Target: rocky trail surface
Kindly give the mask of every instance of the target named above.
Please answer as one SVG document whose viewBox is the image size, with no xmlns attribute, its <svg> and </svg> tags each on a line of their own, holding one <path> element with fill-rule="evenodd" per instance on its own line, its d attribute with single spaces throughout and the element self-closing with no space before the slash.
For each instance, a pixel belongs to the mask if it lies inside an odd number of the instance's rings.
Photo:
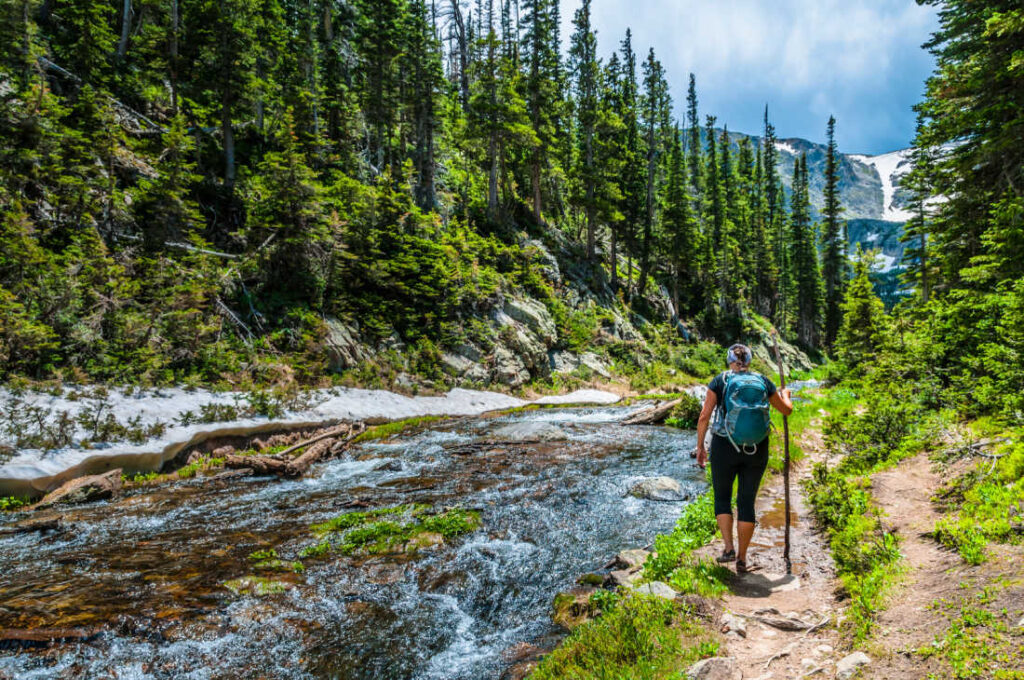
<svg viewBox="0 0 1024 680">
<path fill-rule="evenodd" d="M 721 655 L 734 659 L 724 674 L 706 676 L 748 680 L 786 679 L 808 677 L 836 677 L 837 665 L 847 656 L 839 650 L 838 636 L 834 625 L 842 610 L 835 597 L 835 576 L 825 538 L 816 531 L 810 509 L 804 499 L 800 481 L 809 475 L 812 464 L 825 454 L 810 433 L 803 443 L 807 456 L 799 466 L 794 465 L 791 480 L 791 547 L 792 575 L 787 575 L 783 557 L 785 510 L 783 480 L 781 474 L 771 478 L 759 493 L 757 508 L 759 523 L 748 556 L 749 573 L 735 576 L 724 599 L 721 627 L 727 641 Z M 719 555 L 723 546 L 719 539 L 704 550 L 710 557 Z"/>
</svg>

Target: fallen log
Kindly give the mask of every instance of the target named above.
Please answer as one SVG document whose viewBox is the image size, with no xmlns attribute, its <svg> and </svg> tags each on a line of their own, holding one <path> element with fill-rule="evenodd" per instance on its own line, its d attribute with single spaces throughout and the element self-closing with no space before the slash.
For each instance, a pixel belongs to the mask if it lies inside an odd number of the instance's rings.
<svg viewBox="0 0 1024 680">
<path fill-rule="evenodd" d="M 225 458 L 225 467 L 235 469 L 249 468 L 257 475 L 267 475 L 271 474 L 284 477 L 296 477 L 304 475 L 312 465 L 330 454 L 336 454 L 343 450 L 366 429 L 365 424 L 361 422 L 353 425 L 343 425 L 296 444 L 272 456 L 264 455 L 246 456 L 230 455 Z M 304 448 L 308 449 L 298 457 L 291 459 L 288 454 Z M 341 437 L 345 437 L 339 441 L 331 441 Z"/>
<path fill-rule="evenodd" d="M 622 425 L 651 425 L 663 423 L 675 406 L 681 403 L 682 399 L 680 398 L 655 406 L 644 409 L 628 417 L 621 422 Z"/>
</svg>

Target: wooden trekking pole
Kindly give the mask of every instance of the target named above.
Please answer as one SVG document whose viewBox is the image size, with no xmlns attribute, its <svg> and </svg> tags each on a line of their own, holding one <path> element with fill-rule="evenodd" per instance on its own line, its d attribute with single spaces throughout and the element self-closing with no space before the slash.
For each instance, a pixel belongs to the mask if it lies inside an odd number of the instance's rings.
<svg viewBox="0 0 1024 680">
<path fill-rule="evenodd" d="M 788 417 L 783 414 L 784 454 L 784 488 L 785 504 L 784 557 L 787 575 L 792 575 L 792 565 L 790 557 L 790 529 L 791 525 L 790 508 L 790 463 Z M 778 341 L 777 331 L 773 334 L 775 358 L 777 362 L 780 381 L 780 389 L 785 389 L 786 381 L 782 359 Z"/>
</svg>

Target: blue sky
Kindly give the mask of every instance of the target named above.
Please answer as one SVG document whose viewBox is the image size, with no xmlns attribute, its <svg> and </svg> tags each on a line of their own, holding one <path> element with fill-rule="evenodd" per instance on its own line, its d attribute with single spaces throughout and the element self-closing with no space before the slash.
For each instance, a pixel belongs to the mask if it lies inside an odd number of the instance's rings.
<svg viewBox="0 0 1024 680">
<path fill-rule="evenodd" d="M 634 48 L 642 60 L 651 46 L 666 69 L 677 114 L 683 114 L 689 72 L 696 74 L 701 120 L 706 113 L 718 116 L 718 124 L 740 132 L 759 133 L 766 102 L 779 136 L 823 141 L 829 114 L 837 117 L 837 139 L 843 152 L 876 154 L 907 147 L 914 135 L 915 115 L 911 108 L 921 97 L 935 61 L 921 46 L 938 24 L 934 8 L 918 6 L 913 0 L 645 0 L 593 0 L 592 11 L 601 56 L 606 57 L 619 46 L 627 27 L 632 28 Z M 563 5 L 563 39 L 567 42 L 579 0 L 564 0 Z"/>
</svg>

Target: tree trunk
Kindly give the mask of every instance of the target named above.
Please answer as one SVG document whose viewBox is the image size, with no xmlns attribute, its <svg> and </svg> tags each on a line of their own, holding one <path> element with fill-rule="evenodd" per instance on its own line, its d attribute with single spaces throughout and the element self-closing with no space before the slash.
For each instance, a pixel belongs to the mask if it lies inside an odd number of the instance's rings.
<svg viewBox="0 0 1024 680">
<path fill-rule="evenodd" d="M 178 32 L 179 30 L 179 9 L 178 0 L 171 0 L 170 18 L 171 26 L 171 32 L 169 44 L 169 62 L 172 109 L 176 114 L 178 110 L 177 83 Z"/>
<path fill-rule="evenodd" d="M 233 192 L 236 178 L 235 155 L 235 145 L 233 133 L 232 112 L 232 96 L 230 87 L 225 87 L 222 93 L 222 128 L 224 151 L 225 171 L 224 182 L 229 194 Z"/>
<path fill-rule="evenodd" d="M 490 137 L 488 148 L 488 154 L 490 163 L 488 183 L 488 208 L 487 210 L 489 219 L 494 220 L 497 218 L 498 201 L 498 173 L 499 169 L 498 156 L 498 148 L 497 135 L 493 132 Z"/>
<path fill-rule="evenodd" d="M 460 99 L 464 111 L 468 111 L 469 107 L 469 88 L 468 65 L 469 61 L 468 48 L 468 44 L 465 25 L 459 4 L 459 0 L 451 0 L 452 12 L 455 23 L 458 46 L 460 91 Z"/>
<path fill-rule="evenodd" d="M 617 254 L 617 237 L 616 230 L 613 226 L 610 230 L 610 245 L 611 255 L 610 259 L 611 263 L 611 283 L 613 294 L 617 294 L 618 290 Z"/>
<path fill-rule="evenodd" d="M 681 403 L 682 399 L 680 398 L 652 407 L 646 408 L 620 422 L 624 425 L 649 424 L 658 424 L 664 421 L 675 406 Z"/>
<path fill-rule="evenodd" d="M 117 55 L 119 59 L 123 59 L 126 55 L 131 23 L 133 13 L 131 4 L 131 0 L 123 0 L 121 34 L 117 50 Z"/>
<path fill-rule="evenodd" d="M 531 167 L 531 179 L 533 194 L 533 199 L 534 217 L 537 223 L 542 223 L 542 204 L 541 181 L 541 169 L 540 154 L 539 150 L 535 150 L 533 161 Z"/>
</svg>

